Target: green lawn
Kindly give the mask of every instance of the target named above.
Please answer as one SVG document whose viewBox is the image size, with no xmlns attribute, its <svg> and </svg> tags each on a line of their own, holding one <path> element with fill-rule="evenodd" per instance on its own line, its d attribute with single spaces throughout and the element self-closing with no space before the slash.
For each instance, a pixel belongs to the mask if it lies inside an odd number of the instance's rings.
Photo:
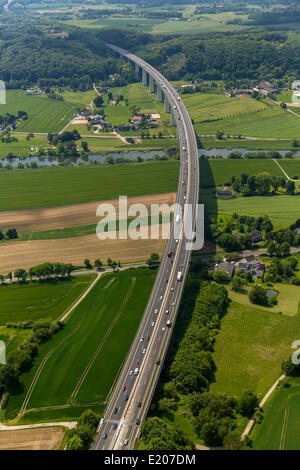
<svg viewBox="0 0 300 470">
<path fill-rule="evenodd" d="M 295 147 L 293 145 L 293 140 L 262 140 L 230 138 L 218 139 L 214 137 L 200 137 L 200 144 L 199 148 L 209 149 L 216 148 L 225 148 L 229 149 L 238 148 L 246 148 L 250 150 L 295 150 Z M 201 128 L 199 133 L 201 135 Z"/>
<path fill-rule="evenodd" d="M 13 142 L 7 143 L 0 142 L 0 158 L 4 158 L 8 153 L 12 153 L 19 157 L 26 157 L 30 154 L 32 155 L 36 155 L 36 146 L 40 150 L 48 147 L 47 136 L 34 135 L 34 137 L 29 140 L 26 140 L 26 135 L 18 134 L 11 135 L 17 138 L 17 142 Z"/>
<path fill-rule="evenodd" d="M 89 167 L 87 166 L 81 167 L 41 169 L 18 171 L 4 171 L 0 172 L 1 193 L 0 198 L 0 211 L 29 209 L 56 206 L 93 201 L 117 198 L 121 195 L 133 196 L 176 191 L 178 178 L 179 165 L 178 161 L 164 161 L 160 162 L 151 162 Z"/>
<path fill-rule="evenodd" d="M 29 386 L 41 361 L 49 351 L 52 351 L 47 360 L 36 383 L 26 409 L 36 409 L 38 416 L 32 415 L 32 421 L 44 419 L 41 407 L 68 405 L 79 403 L 87 405 L 89 403 L 100 404 L 106 399 L 131 343 L 144 310 L 156 274 L 146 269 L 141 270 L 131 270 L 118 273 L 110 273 L 102 277 L 88 295 L 74 311 L 67 321 L 65 328 L 52 339 L 49 343 L 45 343 L 40 349 L 39 355 L 31 371 L 23 375 L 21 380 L 24 385 L 24 392 L 11 398 L 8 405 L 6 418 L 12 418 L 19 410 Z M 62 420 L 65 416 L 65 411 L 53 409 L 51 415 L 54 420 L 58 410 Z M 78 388 L 79 381 L 85 371 L 89 372 Z M 94 362 L 89 362 L 97 351 Z"/>
<path fill-rule="evenodd" d="M 75 276 L 68 280 L 53 280 L 37 282 L 36 281 L 25 284 L 16 284 L 0 286 L 0 325 L 4 325 L 8 322 L 15 322 L 29 320 L 27 319 L 36 320 L 42 318 L 53 320 L 57 319 L 62 316 L 67 309 L 77 300 L 88 287 L 95 276 L 94 274 Z"/>
<path fill-rule="evenodd" d="M 78 106 L 73 103 L 65 101 L 61 101 L 50 99 L 45 95 L 27 96 L 25 91 L 21 90 L 7 90 L 6 97 L 6 104 L 1 106 L 1 114 L 8 112 L 16 115 L 19 110 L 26 111 L 28 114 L 28 120 L 20 122 L 17 129 L 18 131 L 27 132 L 57 132 L 63 128 L 72 118 Z"/>
<path fill-rule="evenodd" d="M 264 407 L 264 418 L 262 424 L 256 424 L 250 436 L 253 440 L 253 450 L 300 450 L 300 437 L 299 433 L 300 419 L 300 377 L 289 378 L 292 387 L 286 388 L 281 386 L 275 390 Z"/>
<path fill-rule="evenodd" d="M 212 391 L 238 396 L 246 389 L 252 389 L 261 398 L 281 374 L 281 363 L 291 355 L 292 351 L 291 346 L 293 341 L 299 338 L 300 332 L 300 312 L 292 316 L 277 313 L 271 309 L 267 310 L 254 305 L 248 306 L 245 300 L 238 302 L 232 300 L 227 314 L 223 318 L 220 332 L 216 339 L 214 357 L 217 368 L 215 376 L 216 380 L 211 387 Z M 291 286 L 291 297 L 298 288 Z M 235 298 L 230 291 L 230 298 Z"/>
</svg>

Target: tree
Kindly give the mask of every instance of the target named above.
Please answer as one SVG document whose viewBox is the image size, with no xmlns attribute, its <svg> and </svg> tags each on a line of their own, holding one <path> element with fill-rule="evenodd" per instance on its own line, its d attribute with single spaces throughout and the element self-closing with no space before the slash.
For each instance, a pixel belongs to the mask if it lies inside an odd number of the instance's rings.
<svg viewBox="0 0 300 470">
<path fill-rule="evenodd" d="M 103 264 L 103 263 L 100 259 L 96 259 L 94 263 L 95 268 L 98 270 L 100 270 L 102 268 Z"/>
<path fill-rule="evenodd" d="M 96 430 L 97 427 L 99 422 L 99 416 L 95 414 L 92 410 L 88 409 L 83 412 L 78 421 L 78 424 L 81 425 L 87 425 L 92 429 Z"/>
<path fill-rule="evenodd" d="M 228 283 L 229 280 L 228 275 L 225 271 L 221 270 L 217 270 L 215 271 L 214 272 L 214 278 L 215 282 L 222 284 L 227 283 Z"/>
<path fill-rule="evenodd" d="M 290 248 L 291 248 L 289 243 L 287 242 L 285 242 L 281 244 L 281 255 L 284 257 L 286 257 L 290 255 Z"/>
<path fill-rule="evenodd" d="M 295 372 L 299 370 L 299 365 L 293 363 L 290 357 L 288 360 L 283 362 L 281 366 L 282 371 L 287 375 L 289 376 L 293 376 L 295 373 Z"/>
<path fill-rule="evenodd" d="M 229 233 L 225 233 L 220 236 L 218 240 L 218 244 L 228 252 L 240 251 L 241 247 L 239 240 L 231 234 Z"/>
<path fill-rule="evenodd" d="M 10 272 L 8 273 L 8 277 L 10 281 L 11 283 L 13 278 L 12 272 Z"/>
<path fill-rule="evenodd" d="M 259 399 L 258 398 L 252 391 L 248 390 L 244 391 L 238 401 L 237 406 L 238 411 L 244 416 L 250 417 L 253 414 L 259 403 Z"/>
<path fill-rule="evenodd" d="M 67 442 L 67 450 L 74 450 L 72 451 L 79 450 L 84 450 L 84 445 L 82 440 L 79 436 L 75 435 L 71 437 L 70 437 Z"/>
<path fill-rule="evenodd" d="M 250 291 L 249 295 L 249 299 L 251 303 L 259 305 L 266 306 L 268 305 L 268 299 L 266 291 L 260 286 L 256 286 Z"/>
<path fill-rule="evenodd" d="M 96 107 L 101 107 L 103 104 L 103 100 L 102 96 L 98 95 L 94 100 L 94 103 Z"/>
<path fill-rule="evenodd" d="M 14 277 L 18 279 L 18 281 L 19 283 L 21 278 L 24 282 L 26 279 L 26 271 L 24 269 L 20 268 L 21 269 L 17 269 L 14 273 Z"/>
<path fill-rule="evenodd" d="M 108 258 L 107 261 L 107 265 L 110 266 L 112 265 L 112 261 L 111 258 Z"/>
<path fill-rule="evenodd" d="M 11 364 L 7 364 L 3 365 L 0 371 L 0 389 L 3 388 L 7 391 L 10 392 L 14 392 L 17 388 L 19 384 L 19 371 Z"/>
<path fill-rule="evenodd" d="M 236 292 L 243 292 L 243 289 L 244 283 L 243 279 L 238 276 L 234 276 L 232 280 L 232 290 Z"/>
<path fill-rule="evenodd" d="M 81 141 L 81 145 L 82 149 L 84 152 L 88 152 L 89 151 L 88 144 L 86 141 Z"/>
<path fill-rule="evenodd" d="M 150 257 L 146 262 L 146 263 L 150 269 L 152 269 L 156 268 L 159 262 L 159 255 L 156 253 L 152 253 Z"/>
<path fill-rule="evenodd" d="M 223 446 L 225 450 L 239 450 L 242 448 L 243 444 L 239 433 L 235 431 L 230 431 L 225 437 L 223 442 Z"/>
<path fill-rule="evenodd" d="M 294 194 L 295 190 L 295 182 L 290 180 L 288 180 L 286 184 L 286 192 L 289 194 Z"/>
<path fill-rule="evenodd" d="M 13 229 L 8 229 L 6 233 L 6 237 L 9 239 L 14 239 L 18 238 L 18 234 L 15 228 L 11 228 Z"/>
<path fill-rule="evenodd" d="M 84 262 L 84 266 L 85 264 L 86 269 L 92 269 L 92 266 L 89 259 L 85 259 Z"/>
<path fill-rule="evenodd" d="M 271 184 L 271 176 L 270 174 L 266 172 L 262 172 L 257 174 L 255 179 L 256 183 L 256 187 L 258 192 L 263 195 L 269 193 Z"/>
</svg>

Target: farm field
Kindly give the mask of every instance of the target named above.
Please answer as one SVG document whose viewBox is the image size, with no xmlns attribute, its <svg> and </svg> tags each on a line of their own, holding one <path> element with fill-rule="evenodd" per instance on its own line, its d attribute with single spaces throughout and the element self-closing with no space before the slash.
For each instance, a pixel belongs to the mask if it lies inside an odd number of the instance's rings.
<svg viewBox="0 0 300 470">
<path fill-rule="evenodd" d="M 34 135 L 34 137 L 29 140 L 26 140 L 26 135 L 20 134 L 11 134 L 12 137 L 16 137 L 18 139 L 17 142 L 13 142 L 7 143 L 0 142 L 0 159 L 6 157 L 7 153 L 12 153 L 19 157 L 25 157 L 30 154 L 35 155 L 37 146 L 39 149 L 43 148 L 48 147 L 47 136 Z"/>
<path fill-rule="evenodd" d="M 296 196 L 289 195 L 269 196 L 258 196 L 246 198 L 236 198 L 228 200 L 216 200 L 215 196 L 203 191 L 200 195 L 200 201 L 204 202 L 208 211 L 213 215 L 230 215 L 235 212 L 241 215 L 247 215 L 255 217 L 262 216 L 267 214 L 276 225 L 281 226 L 287 226 L 292 224 L 299 218 L 300 204 L 300 199 Z"/>
<path fill-rule="evenodd" d="M 280 160 L 279 162 L 282 167 L 286 172 L 290 178 L 295 179 L 300 179 L 300 159 L 286 159 L 284 160 Z"/>
<path fill-rule="evenodd" d="M 253 139 L 247 138 L 249 139 L 241 138 L 242 139 L 235 138 L 224 138 L 220 140 L 215 137 L 199 137 L 200 144 L 199 148 L 201 154 L 201 148 L 208 149 L 214 149 L 212 148 L 221 149 L 221 148 L 232 149 L 245 148 L 249 150 L 284 150 L 288 151 L 292 150 L 296 150 L 293 144 L 293 140 L 279 140 L 275 139 L 273 140 Z M 202 134 L 200 126 L 198 129 L 198 134 L 201 135 Z"/>
<path fill-rule="evenodd" d="M 88 167 L 87 166 L 66 168 L 39 169 L 19 171 L 0 171 L 1 194 L 0 199 L 0 211 L 34 209 L 58 206 L 117 198 L 121 195 L 134 196 L 175 191 L 177 186 L 179 167 L 179 161 L 163 161 L 161 162 L 150 162 Z M 14 191 L 10 192 L 13 186 Z"/>
<path fill-rule="evenodd" d="M 99 258 L 105 261 L 110 257 L 122 263 L 144 262 L 150 257 L 151 253 L 155 253 L 162 254 L 165 243 L 165 239 L 151 239 L 149 234 L 148 239 L 140 239 L 138 243 L 135 239 L 130 238 L 130 229 L 128 239 L 111 239 L 99 240 L 95 233 L 70 239 L 68 238 L 37 240 L 32 240 L 21 242 L 14 242 L 4 243 L 0 245 L 0 255 L 1 271 L 4 273 L 20 268 L 20 259 L 22 268 L 27 269 L 36 264 L 44 263 L 45 261 L 71 263 L 78 266 L 82 265 L 85 258 L 93 260 Z M 163 227 L 168 229 L 168 224 L 156 226 L 160 234 Z"/>
<path fill-rule="evenodd" d="M 220 130 L 226 134 L 265 138 L 274 138 L 289 139 L 298 138 L 300 127 L 300 120 L 296 117 L 287 112 L 276 105 L 262 111 L 246 114 L 235 117 L 231 117 L 213 122 L 203 122 L 195 124 L 195 130 L 200 135 L 214 135 Z"/>
<path fill-rule="evenodd" d="M 155 276 L 155 272 L 145 269 L 139 269 L 107 274 L 101 277 L 89 294 L 74 311 L 67 321 L 65 328 L 40 348 L 39 355 L 31 371 L 23 375 L 21 380 L 25 387 L 25 392 L 11 398 L 8 404 L 6 418 L 10 419 L 17 414 L 20 408 L 25 412 L 38 411 L 41 420 L 43 408 L 47 408 L 48 412 L 52 409 L 54 418 L 57 406 L 62 414 L 62 406 L 67 404 L 70 409 L 73 405 L 76 414 L 76 404 L 101 404 L 107 397 L 119 369 L 128 350 L 145 307 Z M 51 351 L 39 375 L 35 375 L 42 358 Z M 31 393 L 27 394 L 28 387 L 35 376 L 36 381 Z M 94 379 L 101 376 L 101 380 Z M 59 362 L 61 367 L 56 367 Z M 110 367 L 106 367 L 109 361 Z"/>
<path fill-rule="evenodd" d="M 250 436 L 253 441 L 253 449 L 266 450 L 300 450 L 299 430 L 300 420 L 300 377 L 288 378 L 291 386 L 287 388 L 281 386 L 275 390 L 264 407 L 264 418 L 262 424 L 256 424 Z"/>
<path fill-rule="evenodd" d="M 218 160 L 210 159 L 207 160 L 200 160 L 200 180 L 201 178 L 200 186 L 204 187 L 209 185 L 214 186 L 224 185 L 226 182 L 230 182 L 232 176 L 239 178 L 243 172 L 251 176 L 261 172 L 267 172 L 274 176 L 284 176 L 280 169 L 272 159 L 216 159 Z M 246 198 L 243 198 L 244 201 Z"/>
<path fill-rule="evenodd" d="M 68 309 L 84 292 L 95 277 L 95 274 L 89 274 L 72 277 L 68 280 L 53 279 L 45 281 L 36 281 L 25 284 L 13 284 L 0 287 L 1 296 L 0 297 L 0 325 L 4 325 L 8 322 L 19 322 L 19 321 L 43 319 L 55 320 L 61 317 Z M 22 266 L 22 260 L 19 261 Z"/>
<path fill-rule="evenodd" d="M 217 337 L 215 345 L 215 351 L 213 355 L 217 370 L 215 374 L 215 381 L 211 387 L 212 391 L 235 396 L 239 396 L 244 390 L 251 389 L 261 398 L 281 374 L 281 363 L 291 355 L 291 346 L 293 341 L 299 337 L 300 331 L 300 312 L 292 316 L 279 314 L 272 310 L 268 311 L 254 305 L 248 306 L 243 299 L 238 302 L 234 299 L 231 303 L 228 312 L 223 319 L 220 332 Z M 229 297 L 233 299 L 232 292 L 229 292 Z"/>
<path fill-rule="evenodd" d="M 22 451 L 27 450 L 58 450 L 64 436 L 65 432 L 62 427 L 45 427 L 41 428 L 36 428 L 17 430 L 0 431 L 0 450 L 7 450 L 11 451 L 20 450 Z"/>
<path fill-rule="evenodd" d="M 58 132 L 71 120 L 78 107 L 74 103 L 70 103 L 65 101 L 61 101 L 50 99 L 45 95 L 27 96 L 25 91 L 21 90 L 7 90 L 6 104 L 1 106 L 1 113 L 4 114 L 8 112 L 15 115 L 20 110 L 28 112 L 28 120 L 20 122 L 17 130 L 24 132 Z"/>
<path fill-rule="evenodd" d="M 25 210 L 16 211 L 0 212 L 0 226 L 2 230 L 6 230 L 13 225 L 18 231 L 23 233 L 36 232 L 42 232 L 55 230 L 59 230 L 79 228 L 94 226 L 100 220 L 96 215 L 96 211 L 99 205 L 100 201 L 95 202 L 86 203 L 43 209 Z M 175 202 L 176 196 L 176 192 L 171 193 L 153 194 L 151 195 L 128 198 L 128 206 L 141 203 L 145 204 L 150 214 L 151 204 L 166 204 L 171 205 Z M 105 203 L 113 205 L 118 217 L 119 211 L 119 199 L 106 200 Z"/>
<path fill-rule="evenodd" d="M 228 97 L 223 94 L 214 94 L 196 93 L 194 94 L 183 94 L 182 98 L 189 112 L 192 119 L 197 123 L 201 122 L 204 126 L 209 124 L 206 122 L 210 120 L 215 121 L 228 119 L 237 115 L 246 116 L 246 115 L 256 113 L 264 110 L 268 110 L 269 108 L 265 101 L 258 101 L 249 97 L 241 99 Z M 259 119 L 259 114 L 257 114 L 257 119 Z"/>
</svg>

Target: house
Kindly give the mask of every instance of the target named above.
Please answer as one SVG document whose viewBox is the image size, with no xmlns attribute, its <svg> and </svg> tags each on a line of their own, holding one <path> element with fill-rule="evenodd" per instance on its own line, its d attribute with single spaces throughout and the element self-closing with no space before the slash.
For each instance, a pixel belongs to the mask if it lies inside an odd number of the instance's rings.
<svg viewBox="0 0 300 470">
<path fill-rule="evenodd" d="M 234 263 L 228 262 L 224 262 L 215 266 L 215 270 L 222 271 L 226 272 L 229 279 L 231 279 L 233 275 L 235 267 Z"/>
<path fill-rule="evenodd" d="M 259 231 L 255 231 L 251 232 L 251 235 L 252 243 L 258 243 L 262 241 L 263 241 L 263 236 L 261 232 Z"/>
<path fill-rule="evenodd" d="M 293 82 L 291 88 L 292 90 L 296 90 L 300 89 L 300 80 L 296 80 L 294 81 Z"/>
<path fill-rule="evenodd" d="M 254 255 L 250 255 L 235 263 L 235 269 L 240 271 L 245 274 L 249 272 L 253 275 L 251 276 L 262 278 L 265 272 L 265 266 L 261 261 L 258 257 L 257 259 Z"/>
<path fill-rule="evenodd" d="M 141 122 L 143 119 L 143 117 L 138 115 L 134 116 L 133 115 L 132 121 L 137 122 Z"/>
<path fill-rule="evenodd" d="M 300 88 L 299 91 L 294 91 L 292 95 L 292 103 L 299 104 L 300 104 Z"/>
<path fill-rule="evenodd" d="M 41 93 L 40 89 L 35 88 L 31 88 L 26 90 L 26 94 L 29 96 L 36 95 L 40 95 Z"/>
</svg>

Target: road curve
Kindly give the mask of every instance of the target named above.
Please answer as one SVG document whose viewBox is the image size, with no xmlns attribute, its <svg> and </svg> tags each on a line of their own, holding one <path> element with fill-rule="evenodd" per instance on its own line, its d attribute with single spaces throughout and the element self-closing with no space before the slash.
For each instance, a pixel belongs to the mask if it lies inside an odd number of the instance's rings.
<svg viewBox="0 0 300 470">
<path fill-rule="evenodd" d="M 190 251 L 186 249 L 187 242 L 181 226 L 181 236 L 176 240 L 173 235 L 167 241 L 158 273 L 142 319 L 135 337 L 121 371 L 112 391 L 110 398 L 97 430 L 97 436 L 91 450 L 116 450 L 133 449 L 136 440 L 139 436 L 141 426 L 146 417 L 159 377 L 173 330 L 181 299 L 190 259 Z M 191 204 L 193 220 L 195 224 L 199 190 L 199 162 L 196 138 L 191 120 L 185 106 L 176 91 L 166 79 L 154 68 L 138 57 L 118 47 L 108 44 L 109 48 L 120 54 L 145 71 L 154 80 L 170 106 L 173 117 L 173 121 L 177 126 L 178 137 L 180 144 L 180 169 L 179 182 L 176 201 L 182 208 L 187 204 Z M 177 281 L 178 272 L 182 272 L 182 280 Z M 172 255 L 168 257 L 168 250 L 172 250 Z M 166 326 L 169 319 L 170 327 Z"/>
</svg>

